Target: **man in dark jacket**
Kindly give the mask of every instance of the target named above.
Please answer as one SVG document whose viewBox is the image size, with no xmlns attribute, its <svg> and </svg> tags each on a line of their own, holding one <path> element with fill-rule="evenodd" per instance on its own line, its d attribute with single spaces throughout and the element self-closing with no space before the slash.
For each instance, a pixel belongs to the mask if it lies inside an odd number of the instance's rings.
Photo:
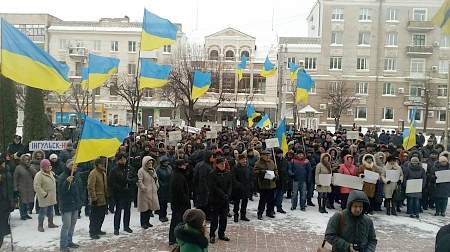
<svg viewBox="0 0 450 252">
<path fill-rule="evenodd" d="M 450 251 L 450 224 L 447 225 L 442 227 L 438 232 L 436 237 L 435 252 L 446 252 Z"/>
<path fill-rule="evenodd" d="M 14 202 L 13 180 L 12 176 L 8 170 L 8 168 L 6 165 L 6 161 L 4 156 L 0 154 L 0 249 L 2 245 L 4 237 L 5 236 L 11 233 L 9 221 L 10 213 L 14 210 L 15 200 Z"/>
<path fill-rule="evenodd" d="M 277 181 L 276 182 L 275 203 L 278 212 L 283 214 L 287 213 L 283 210 L 282 206 L 282 202 L 284 193 L 287 189 L 288 182 L 289 178 L 288 169 L 288 164 L 287 160 L 283 156 L 283 151 L 279 148 L 275 148 L 276 162 L 279 177 Z"/>
<path fill-rule="evenodd" d="M 191 208 L 190 201 L 190 192 L 186 176 L 187 164 L 186 160 L 179 159 L 175 161 L 175 168 L 172 175 L 169 186 L 170 200 L 171 204 L 172 216 L 170 224 L 169 239 L 169 244 L 172 245 L 176 243 L 176 238 L 174 234 L 174 230 L 177 225 L 182 222 L 182 218 L 185 211 Z"/>
<path fill-rule="evenodd" d="M 288 170 L 289 174 L 294 180 L 293 185 L 293 193 L 291 201 L 292 205 L 290 210 L 295 210 L 297 206 L 298 198 L 300 198 L 300 207 L 302 211 L 305 211 L 306 203 L 307 186 L 307 182 L 310 176 L 311 170 L 311 165 L 308 159 L 305 158 L 305 154 L 303 151 L 299 151 L 299 152 L 289 164 Z"/>
<path fill-rule="evenodd" d="M 210 151 L 206 151 L 204 154 L 204 160 L 196 164 L 193 171 L 194 203 L 195 207 L 202 210 L 206 215 L 207 221 L 210 216 L 208 206 L 209 191 L 207 179 L 209 174 L 213 169 L 212 165 L 214 164 L 215 160 L 215 155 Z"/>
<path fill-rule="evenodd" d="M 330 219 L 327 226 L 325 234 L 325 240 L 333 246 L 333 251 L 345 251 L 354 252 L 358 251 L 371 252 L 375 252 L 377 243 L 376 235 L 372 220 L 364 214 L 368 211 L 370 203 L 365 193 L 361 191 L 352 191 L 348 197 L 347 208 L 341 212 L 335 213 Z"/>
<path fill-rule="evenodd" d="M 432 177 L 434 184 L 435 182 L 436 184 L 434 192 L 434 199 L 436 207 L 435 217 L 436 216 L 443 216 L 444 218 L 447 208 L 448 202 L 448 198 L 450 195 L 450 182 L 442 183 L 437 183 L 436 182 L 437 177 L 436 172 L 445 171 L 446 171 L 450 170 L 450 168 L 448 160 L 444 155 L 442 155 L 432 168 Z"/>
<path fill-rule="evenodd" d="M 250 189 L 250 178 L 251 171 L 248 165 L 247 158 L 245 154 L 238 154 L 238 164 L 233 168 L 232 173 L 232 178 L 233 182 L 232 187 L 232 198 L 234 205 L 233 211 L 234 213 L 234 222 L 238 222 L 239 218 L 239 211 L 240 213 L 240 219 L 244 221 L 248 221 L 250 220 L 246 217 L 246 213 L 248 200 L 251 194 Z"/>
<path fill-rule="evenodd" d="M 110 179 L 109 183 L 113 200 L 116 204 L 116 208 L 114 214 L 114 234 L 119 236 L 120 223 L 122 211 L 123 209 L 123 227 L 125 232 L 130 233 L 134 232 L 129 228 L 130 221 L 130 217 L 131 201 L 134 199 L 131 197 L 130 182 L 128 178 L 129 169 L 127 165 L 127 160 L 124 154 L 120 153 L 117 153 L 115 158 L 117 167 L 111 171 L 109 178 Z"/>
<path fill-rule="evenodd" d="M 232 179 L 230 173 L 226 170 L 225 163 L 225 159 L 219 157 L 216 162 L 216 169 L 211 172 L 208 177 L 209 197 L 209 204 L 211 211 L 210 239 L 210 243 L 215 243 L 215 233 L 218 227 L 218 236 L 220 240 L 229 241 L 229 238 L 225 236 L 225 234 L 227 223 L 227 217 L 229 209 L 229 201 L 231 196 L 232 188 Z"/>
<path fill-rule="evenodd" d="M 17 156 L 21 156 L 21 155 L 26 153 L 26 149 L 27 149 L 22 143 L 22 137 L 18 135 L 15 135 L 13 141 L 13 143 L 9 144 L 7 148 L 7 153 L 10 153 L 8 154 L 13 155 L 17 153 Z"/>
<path fill-rule="evenodd" d="M 172 173 L 172 167 L 168 164 L 170 164 L 170 160 L 168 156 L 166 155 L 165 155 L 160 158 L 160 165 L 157 167 L 156 171 L 158 179 L 159 184 L 158 193 L 158 198 L 160 207 L 159 214 L 159 220 L 162 222 L 166 222 L 168 221 L 167 214 L 167 207 L 169 200 L 169 188 L 170 180 Z"/>
</svg>

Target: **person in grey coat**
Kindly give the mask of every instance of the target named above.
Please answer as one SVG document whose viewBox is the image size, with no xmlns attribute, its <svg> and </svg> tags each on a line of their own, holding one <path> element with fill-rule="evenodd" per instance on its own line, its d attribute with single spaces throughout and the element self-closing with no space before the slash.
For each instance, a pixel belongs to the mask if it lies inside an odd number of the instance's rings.
<svg viewBox="0 0 450 252">
<path fill-rule="evenodd" d="M 16 168 L 14 172 L 14 188 L 15 196 L 19 198 L 19 205 L 21 220 L 31 219 L 30 214 L 33 208 L 35 194 L 33 186 L 33 179 L 37 172 L 35 169 L 30 167 L 30 155 L 25 154 L 20 157 L 20 164 Z"/>
<path fill-rule="evenodd" d="M 333 249 L 332 251 L 347 252 L 363 251 L 366 252 L 375 252 L 377 243 L 376 234 L 372 220 L 364 214 L 369 210 L 370 205 L 368 197 L 364 192 L 355 190 L 350 193 L 347 203 L 347 208 L 341 212 L 335 213 L 330 219 L 327 226 L 325 234 L 325 240 L 332 245 Z"/>
<path fill-rule="evenodd" d="M 436 183 L 437 175 L 436 177 L 436 172 L 441 171 L 448 171 L 450 168 L 448 160 L 445 156 L 440 156 L 439 161 L 435 163 L 433 167 L 431 172 L 433 181 L 436 184 L 435 189 L 433 193 L 434 201 L 435 201 L 436 209 L 435 216 L 445 216 L 446 211 L 448 202 L 448 198 L 450 195 L 450 182 L 444 183 Z"/>
<path fill-rule="evenodd" d="M 418 157 L 412 157 L 410 164 L 406 167 L 404 175 L 404 183 L 403 185 L 406 189 L 407 182 L 408 180 L 419 179 L 423 179 L 422 186 L 422 190 L 426 185 L 426 173 L 421 164 Z M 422 192 L 418 192 L 414 193 L 406 193 L 407 199 L 408 209 L 411 218 L 419 218 L 420 206 L 420 200 L 422 197 Z"/>
</svg>

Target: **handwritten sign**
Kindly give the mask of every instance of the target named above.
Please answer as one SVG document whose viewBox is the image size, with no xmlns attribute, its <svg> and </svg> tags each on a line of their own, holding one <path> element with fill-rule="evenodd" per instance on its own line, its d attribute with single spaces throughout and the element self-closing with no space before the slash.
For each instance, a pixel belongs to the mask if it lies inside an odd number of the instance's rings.
<svg viewBox="0 0 450 252">
<path fill-rule="evenodd" d="M 358 139 L 359 137 L 359 132 L 357 131 L 347 131 L 346 133 L 347 139 Z"/>
<path fill-rule="evenodd" d="M 422 192 L 422 188 L 423 180 L 421 179 L 410 179 L 412 180 L 407 180 L 406 190 L 406 194 L 411 193 L 418 193 Z"/>
<path fill-rule="evenodd" d="M 169 141 L 172 142 L 177 142 L 182 140 L 182 136 L 181 131 L 173 131 L 168 133 L 169 135 Z"/>
<path fill-rule="evenodd" d="M 375 184 L 376 184 L 378 179 L 379 179 L 379 175 L 378 173 L 367 170 L 364 170 L 364 177 L 363 181 L 368 183 Z"/>
<path fill-rule="evenodd" d="M 217 131 L 213 130 L 209 131 L 206 131 L 206 139 L 216 139 L 217 137 Z"/>
<path fill-rule="evenodd" d="M 326 186 L 330 186 L 332 181 L 332 174 L 319 174 L 319 185 Z"/>
<path fill-rule="evenodd" d="M 161 126 L 164 127 L 171 126 L 171 122 L 172 124 L 170 117 L 159 117 L 157 121 L 156 119 L 156 124 L 161 127 Z"/>
<path fill-rule="evenodd" d="M 437 178 L 436 181 L 436 183 L 445 183 L 450 182 L 450 170 L 444 170 L 442 171 L 436 171 L 435 174 Z"/>
<path fill-rule="evenodd" d="M 333 176 L 333 184 L 339 186 L 356 189 L 358 190 L 362 190 L 363 186 L 363 184 L 362 179 L 356 176 L 346 175 L 347 174 L 334 173 Z"/>
<path fill-rule="evenodd" d="M 279 147 L 279 143 L 278 138 L 269 138 L 271 139 L 266 139 L 265 141 L 266 145 L 266 149 L 270 149 L 272 148 Z"/>
<path fill-rule="evenodd" d="M 201 133 L 201 129 L 199 128 L 197 128 L 189 126 L 185 126 L 184 128 L 187 132 L 196 134 L 200 134 Z"/>
<path fill-rule="evenodd" d="M 69 141 L 33 141 L 29 143 L 29 150 L 32 151 L 41 150 L 45 151 L 56 150 L 63 150 L 67 148 L 67 145 Z"/>
<path fill-rule="evenodd" d="M 394 183 L 398 182 L 400 178 L 400 171 L 398 170 L 386 170 L 386 180 L 389 181 L 393 182 Z"/>
</svg>

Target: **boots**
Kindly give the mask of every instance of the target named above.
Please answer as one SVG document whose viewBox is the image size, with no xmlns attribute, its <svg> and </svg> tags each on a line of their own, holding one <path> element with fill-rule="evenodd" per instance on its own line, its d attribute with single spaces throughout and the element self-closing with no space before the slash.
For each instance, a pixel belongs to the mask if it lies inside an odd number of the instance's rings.
<svg viewBox="0 0 450 252">
<path fill-rule="evenodd" d="M 48 227 L 51 228 L 58 228 L 59 226 L 54 224 L 53 221 L 53 217 L 54 216 L 48 218 Z"/>
<path fill-rule="evenodd" d="M 323 210 L 323 206 L 324 208 L 322 198 L 318 197 L 318 203 L 319 213 L 324 213 Z"/>
<path fill-rule="evenodd" d="M 321 199 L 322 202 L 321 206 L 322 204 L 322 213 L 328 213 L 326 209 L 327 201 L 328 201 L 326 197 L 325 197 Z"/>
<path fill-rule="evenodd" d="M 38 223 L 38 231 L 40 232 L 44 232 L 43 223 Z"/>
<path fill-rule="evenodd" d="M 239 220 L 239 215 L 238 214 L 234 214 L 234 221 L 236 224 Z"/>
<path fill-rule="evenodd" d="M 396 208 L 394 207 L 394 203 L 391 198 L 391 205 L 392 203 L 391 209 L 391 213 L 393 216 L 397 216 Z"/>
</svg>

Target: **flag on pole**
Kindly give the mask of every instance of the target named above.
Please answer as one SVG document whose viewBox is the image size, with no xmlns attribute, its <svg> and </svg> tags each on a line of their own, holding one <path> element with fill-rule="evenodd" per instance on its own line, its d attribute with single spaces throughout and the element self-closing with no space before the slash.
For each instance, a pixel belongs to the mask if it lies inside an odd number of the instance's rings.
<svg viewBox="0 0 450 252">
<path fill-rule="evenodd" d="M 34 88 L 51 91 L 55 91 L 61 94 L 70 88 L 70 83 L 68 80 L 68 66 L 60 63 L 33 42 L 24 34 L 12 25 L 1 18 L 1 74 L 21 84 Z"/>
<path fill-rule="evenodd" d="M 403 132 L 403 148 L 406 150 L 408 150 L 416 146 L 416 136 L 415 119 L 416 113 L 417 111 L 415 106 L 411 111 L 410 115 L 409 113 L 410 124 L 409 128 L 405 128 Z"/>
<path fill-rule="evenodd" d="M 280 148 L 283 152 L 283 156 L 285 156 L 288 151 L 287 137 L 286 132 L 286 123 L 284 118 L 279 124 L 277 129 L 276 130 L 276 135 L 278 139 L 280 147 Z"/>
<path fill-rule="evenodd" d="M 120 146 L 131 130 L 129 127 L 115 127 L 106 125 L 92 118 L 86 116 L 85 119 L 81 136 L 76 151 L 74 163 L 80 163 L 93 160 L 100 156 L 111 157 L 115 155 Z"/>
<path fill-rule="evenodd" d="M 177 26 L 173 24 L 168 20 L 160 17 L 150 12 L 146 9 L 144 9 L 143 27 L 141 34 L 141 49 L 144 51 L 151 51 L 159 48 L 165 45 L 170 45 L 176 43 L 177 30 Z"/>
<path fill-rule="evenodd" d="M 289 68 L 290 80 L 293 81 L 297 79 L 297 75 L 299 70 L 299 66 L 296 64 L 292 62 L 289 62 Z"/>
<path fill-rule="evenodd" d="M 167 84 L 172 67 L 171 65 L 164 65 L 155 63 L 150 59 L 141 59 L 140 76 L 139 85 L 139 89 L 148 88 L 160 88 Z"/>
<path fill-rule="evenodd" d="M 205 72 L 197 71 L 197 69 L 194 73 L 192 92 L 191 96 L 192 100 L 196 99 L 200 97 L 206 93 L 209 88 L 211 84 L 211 73 L 209 72 Z"/>
<path fill-rule="evenodd" d="M 237 71 L 236 69 L 238 76 L 238 81 L 240 81 L 243 77 L 243 72 L 244 70 L 247 66 L 247 62 L 248 58 L 244 55 L 241 57 L 241 61 L 237 66 Z"/>
<path fill-rule="evenodd" d="M 308 93 L 314 85 L 314 81 L 311 77 L 304 69 L 298 71 L 297 79 L 296 98 L 296 103 L 300 103 L 302 102 L 306 104 L 308 101 L 309 96 Z"/>
<path fill-rule="evenodd" d="M 106 81 L 114 74 L 118 72 L 118 68 L 120 60 L 116 58 L 110 57 L 106 57 L 93 54 L 89 53 L 88 72 L 88 79 L 85 86 L 82 86 L 83 89 L 88 90 L 92 90 L 97 88 L 103 85 L 105 81 Z"/>
<path fill-rule="evenodd" d="M 82 70 L 81 86 L 83 87 L 87 87 L 88 83 L 87 84 L 89 72 L 87 71 L 89 71 L 87 67 L 83 67 Z"/>
<path fill-rule="evenodd" d="M 450 0 L 445 0 L 445 1 L 438 11 L 432 19 L 433 24 L 441 28 L 442 32 L 446 34 L 450 34 Z"/>
<path fill-rule="evenodd" d="M 260 113 L 257 113 L 253 104 L 248 104 L 246 110 L 247 117 L 248 121 L 248 127 L 252 127 L 254 123 L 253 120 L 257 117 L 261 115 Z"/>
<path fill-rule="evenodd" d="M 269 116 L 266 114 L 264 114 L 260 121 L 255 125 L 255 127 L 263 129 L 262 128 L 270 127 L 271 123 Z"/>
<path fill-rule="evenodd" d="M 268 56 L 267 55 L 264 63 L 263 68 L 261 72 L 261 76 L 268 78 L 269 77 L 274 76 L 277 70 L 277 69 L 273 63 L 269 60 Z"/>
</svg>

